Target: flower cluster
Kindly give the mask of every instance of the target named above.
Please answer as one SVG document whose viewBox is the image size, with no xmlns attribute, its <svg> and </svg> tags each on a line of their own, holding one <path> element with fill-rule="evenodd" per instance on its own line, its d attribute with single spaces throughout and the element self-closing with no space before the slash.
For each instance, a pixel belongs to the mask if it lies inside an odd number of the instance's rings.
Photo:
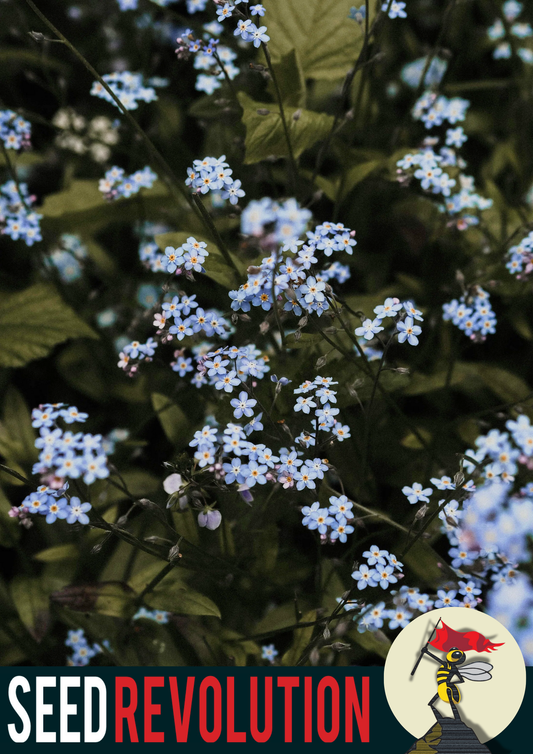
<svg viewBox="0 0 533 754">
<path fill-rule="evenodd" d="M 107 161 L 111 156 L 111 147 L 117 144 L 119 140 L 118 128 L 120 124 L 118 120 L 112 121 L 104 116 L 96 116 L 89 121 L 71 108 L 62 108 L 53 116 L 52 123 L 60 130 L 55 139 L 56 146 L 80 155 L 88 154 L 95 162 L 102 163 Z"/>
<path fill-rule="evenodd" d="M 417 336 L 421 334 L 421 327 L 415 324 L 415 320 L 423 321 L 422 312 L 415 307 L 412 301 L 401 302 L 398 298 L 388 297 L 383 304 L 375 307 L 374 312 L 377 316 L 373 319 L 367 318 L 362 321 L 362 325 L 355 329 L 355 335 L 367 341 L 371 340 L 378 334 L 384 330 L 382 323 L 384 319 L 393 318 L 396 324 L 396 333 L 400 343 L 408 342 L 412 346 L 418 345 L 419 341 Z"/>
<path fill-rule="evenodd" d="M 418 99 L 414 106 L 412 114 L 414 119 L 422 121 L 427 129 L 431 129 L 434 126 L 440 126 L 446 121 L 453 124 L 464 120 L 470 103 L 465 99 L 456 97 L 450 99 L 443 95 L 439 95 L 432 91 L 427 91 Z"/>
<path fill-rule="evenodd" d="M 252 306 L 268 311 L 272 308 L 274 301 L 285 300 L 283 311 L 292 312 L 299 317 L 303 311 L 309 313 L 315 312 L 319 316 L 330 307 L 326 295 L 331 289 L 326 281 L 335 277 L 345 281 L 349 276 L 349 272 L 341 265 L 328 264 L 325 279 L 320 272 L 311 272 L 312 265 L 318 262 L 318 257 L 330 257 L 334 252 L 343 251 L 351 255 L 356 244 L 355 233 L 341 223 L 324 223 L 315 227 L 314 232 L 307 231 L 307 244 L 295 238 L 287 238 L 281 249 L 281 254 L 285 254 L 278 267 L 276 254 L 263 258 L 260 265 L 249 268 L 246 282 L 237 290 L 233 290 L 229 293 L 234 311 L 249 311 Z"/>
<path fill-rule="evenodd" d="M 457 176 L 459 183 L 443 168 L 449 167 L 462 169 L 467 165 L 456 151 L 467 139 L 461 126 L 453 129 L 447 129 L 445 135 L 445 144 L 438 151 L 434 151 L 439 141 L 436 137 L 424 139 L 422 151 L 405 154 L 397 163 L 398 180 L 402 182 L 414 178 L 418 180 L 423 190 L 434 195 L 442 195 L 444 202 L 438 205 L 438 210 L 451 216 L 450 224 L 460 230 L 464 230 L 473 225 L 479 224 L 479 217 L 464 210 L 476 210 L 481 211 L 491 208 L 493 200 L 485 198 L 475 192 L 474 179 L 461 173 Z"/>
<path fill-rule="evenodd" d="M 137 193 L 142 188 L 152 188 L 154 181 L 157 180 L 157 176 L 148 165 L 142 170 L 137 171 L 129 176 L 125 176 L 125 171 L 121 168 L 114 166 L 105 173 L 105 177 L 99 181 L 99 189 L 104 195 L 107 200 L 113 200 L 122 197 L 127 198 Z"/>
<path fill-rule="evenodd" d="M 87 259 L 88 252 L 86 247 L 78 236 L 70 233 L 66 233 L 61 235 L 59 242 L 59 246 L 55 248 L 44 258 L 44 262 L 47 267 L 56 270 L 62 282 L 67 283 L 73 282 L 81 277 L 82 273 L 82 262 Z"/>
<path fill-rule="evenodd" d="M 31 136 L 31 124 L 21 116 L 10 110 L 0 110 L 0 139 L 3 143 L 5 148 L 17 150 L 22 149 L 27 149 L 31 146 L 30 142 Z"/>
<path fill-rule="evenodd" d="M 349 502 L 346 496 L 332 496 L 329 498 L 330 506 L 322 508 L 319 502 L 315 502 L 310 506 L 304 506 L 301 511 L 303 516 L 302 524 L 311 530 L 317 530 L 321 537 L 322 542 L 334 543 L 338 540 L 342 543 L 346 543 L 347 539 L 347 535 L 353 533 L 354 527 L 349 523 L 354 517 L 352 511 L 353 503 Z"/>
<path fill-rule="evenodd" d="M 144 85 L 142 74 L 125 71 L 105 75 L 101 77 L 120 101 L 125 109 L 130 110 L 138 109 L 138 101 L 150 102 L 157 100 L 157 94 L 153 87 Z M 92 86 L 90 94 L 113 104 L 116 104 L 111 96 L 100 82 L 95 81 Z"/>
<path fill-rule="evenodd" d="M 75 630 L 70 630 L 64 644 L 72 650 L 72 655 L 67 658 L 67 666 L 80 667 L 88 665 L 91 659 L 98 654 L 102 652 L 102 648 L 97 644 L 90 645 L 85 636 L 84 630 L 80 628 Z M 108 641 L 103 643 L 108 649 Z"/>
<path fill-rule="evenodd" d="M 33 468 L 33 473 L 62 479 L 66 478 L 75 479 L 82 478 L 87 485 L 109 476 L 106 455 L 102 447 L 102 436 L 88 433 L 65 431 L 58 426 L 57 421 L 61 420 L 67 425 L 86 421 L 88 415 L 78 411 L 76 407 L 58 402 L 58 404 L 44 404 L 32 411 L 32 426 L 39 429 L 39 435 L 34 445 L 40 450 L 39 459 Z"/>
<path fill-rule="evenodd" d="M 164 264 L 167 272 L 172 273 L 180 274 L 183 268 L 188 271 L 206 272 L 202 265 L 209 254 L 206 242 L 199 241 L 192 236 L 187 238 L 186 242 L 177 248 L 169 246 L 165 248 Z M 186 304 L 180 307 L 176 301 L 173 307 L 163 306 L 163 317 L 165 310 L 176 316 L 181 312 L 189 314 L 183 310 Z M 197 307 L 196 303 L 193 308 Z"/>
<path fill-rule="evenodd" d="M 217 18 L 220 23 L 233 16 L 233 12 L 240 17 L 233 35 L 241 37 L 245 41 L 252 41 L 255 47 L 259 47 L 262 43 L 267 43 L 271 38 L 266 34 L 267 26 L 258 26 L 252 22 L 251 18 L 247 18 L 248 12 L 245 13 L 235 7 L 242 2 L 248 3 L 248 0 L 234 0 L 230 2 L 221 3 L 217 9 Z M 266 11 L 262 4 L 249 5 L 249 15 L 260 17 L 264 16 Z"/>
<path fill-rule="evenodd" d="M 517 20 L 522 12 L 524 5 L 516 0 L 507 0 L 503 5 L 503 12 L 506 20 L 510 26 L 509 31 L 510 35 L 523 42 L 524 40 L 533 38 L 533 28 L 529 22 Z M 501 19 L 496 19 L 494 23 L 489 27 L 487 31 L 489 39 L 497 44 L 492 54 L 494 59 L 507 59 L 511 58 L 513 49 L 511 42 L 505 39 L 506 33 L 506 29 Z M 531 47 L 521 46 L 516 50 L 516 54 L 520 57 L 522 61 L 529 64 L 533 64 L 533 51 Z"/>
<path fill-rule="evenodd" d="M 138 362 L 142 361 L 151 362 L 158 344 L 151 336 L 144 344 L 138 341 L 133 341 L 125 345 L 119 355 L 118 367 L 124 370 L 130 376 L 134 376 L 138 369 L 138 363 L 131 363 L 136 361 Z"/>
<path fill-rule="evenodd" d="M 32 210 L 36 197 L 29 194 L 27 185 L 23 183 L 16 184 L 13 179 L 0 186 L 0 220 L 1 232 L 15 240 L 23 239 L 27 246 L 31 246 L 42 239 L 40 228 L 41 215 Z"/>
<path fill-rule="evenodd" d="M 402 577 L 403 564 L 392 554 L 374 545 L 370 547 L 367 551 L 363 552 L 363 556 L 366 560 L 366 564 L 361 564 L 351 575 L 353 579 L 357 582 L 357 588 L 362 591 L 367 587 L 375 587 L 379 585 L 382 589 L 386 590 L 392 584 L 397 583 L 398 577 Z"/>
<path fill-rule="evenodd" d="M 241 181 L 232 177 L 232 171 L 225 160 L 225 154 L 218 158 L 206 157 L 202 160 L 193 160 L 193 167 L 187 169 L 188 177 L 185 182 L 196 193 L 206 194 L 210 191 L 220 191 L 222 199 L 229 199 L 230 203 L 234 205 L 238 203 L 239 198 L 243 197 L 245 193 L 241 188 Z"/>
<path fill-rule="evenodd" d="M 511 274 L 516 274 L 518 279 L 523 279 L 530 275 L 533 270 L 533 231 L 530 231 L 517 245 L 513 245 L 508 251 L 508 259 L 506 266 Z"/>
<path fill-rule="evenodd" d="M 294 394 L 299 396 L 294 406 L 295 413 L 300 412 L 304 415 L 309 415 L 313 434 L 309 432 L 303 432 L 298 439 L 306 447 L 316 445 L 318 431 L 331 432 L 331 439 L 336 439 L 340 442 L 351 437 L 349 426 L 341 424 L 335 417 L 339 414 L 339 409 L 332 405 L 337 402 L 337 393 L 331 386 L 338 384 L 330 377 L 317 376 L 313 381 L 306 381 L 294 389 Z M 305 486 L 314 488 L 313 476 Z M 298 489 L 303 488 L 298 485 Z"/>
<path fill-rule="evenodd" d="M 485 340 L 487 335 L 495 333 L 497 320 L 490 301 L 489 294 L 479 286 L 474 286 L 469 293 L 465 293 L 461 297 L 443 305 L 443 318 L 446 322 L 450 320 L 474 342 L 481 342 Z"/>
<path fill-rule="evenodd" d="M 161 251 L 158 245 L 155 241 L 155 235 L 169 232 L 170 228 L 164 225 L 156 225 L 152 223 L 143 223 L 138 230 L 138 234 L 140 238 L 139 249 L 138 248 L 139 257 L 144 266 L 153 272 L 166 272 L 166 256 Z"/>
<path fill-rule="evenodd" d="M 277 244 L 285 244 L 289 241 L 300 238 L 307 228 L 308 224 L 312 217 L 310 209 L 300 207 L 296 199 L 292 198 L 279 202 L 266 197 L 259 200 L 251 200 L 243 211 L 241 217 L 241 232 L 246 236 L 252 236 L 260 241 L 263 248 L 268 251 Z"/>
<path fill-rule="evenodd" d="M 232 81 L 240 72 L 238 67 L 232 62 L 237 58 L 237 54 L 227 46 L 220 45 L 218 40 L 211 35 L 212 25 L 205 24 L 203 38 L 196 38 L 190 30 L 183 36 L 176 38 L 178 46 L 175 51 L 179 59 L 188 59 L 191 55 L 194 56 L 194 68 L 200 72 L 197 77 L 195 86 L 196 90 L 210 94 L 221 88 L 223 80 L 227 77 Z M 222 29 L 219 23 L 213 22 L 218 26 Z"/>
</svg>

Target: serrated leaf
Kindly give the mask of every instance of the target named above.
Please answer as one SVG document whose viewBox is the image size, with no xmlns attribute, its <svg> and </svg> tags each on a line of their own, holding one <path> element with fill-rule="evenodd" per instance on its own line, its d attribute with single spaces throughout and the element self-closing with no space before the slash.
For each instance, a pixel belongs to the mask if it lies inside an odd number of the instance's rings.
<svg viewBox="0 0 533 754">
<path fill-rule="evenodd" d="M 355 62 L 363 42 L 363 31 L 359 25 L 347 17 L 353 0 L 265 0 L 267 25 L 270 38 L 269 47 L 274 60 L 278 60 L 293 48 L 299 53 L 306 78 L 333 79 L 342 77 Z"/>
<path fill-rule="evenodd" d="M 184 411 L 179 407 L 169 398 L 163 394 L 153 393 L 151 397 L 154 410 L 168 439 L 175 447 L 179 449 L 186 446 L 189 440 L 188 432 L 189 428 L 189 421 Z"/>
<path fill-rule="evenodd" d="M 245 152 L 245 164 L 252 164 L 272 156 L 277 157 L 286 157 L 289 153 L 281 116 L 276 105 L 254 101 L 243 92 L 239 92 L 238 97 L 243 110 L 243 121 L 246 127 Z M 326 137 L 331 129 L 333 122 L 333 117 L 329 115 L 301 109 L 299 120 L 294 120 L 293 116 L 298 108 L 286 106 L 284 110 L 293 152 L 295 158 L 318 141 Z M 266 109 L 270 113 L 266 115 L 258 115 L 257 109 Z"/>
<path fill-rule="evenodd" d="M 63 302 L 53 287 L 45 284 L 37 284 L 17 293 L 4 297 L 0 303 L 0 366 L 11 367 L 20 367 L 35 359 L 46 356 L 54 346 L 71 338 L 84 337 L 95 338 L 99 337 L 92 328 L 79 318 L 71 308 Z"/>
</svg>

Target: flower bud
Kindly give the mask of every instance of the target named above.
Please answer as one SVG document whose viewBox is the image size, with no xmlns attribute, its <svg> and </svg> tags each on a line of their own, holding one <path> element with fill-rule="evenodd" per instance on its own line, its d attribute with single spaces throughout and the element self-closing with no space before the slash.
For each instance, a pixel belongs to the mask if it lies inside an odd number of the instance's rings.
<svg viewBox="0 0 533 754">
<path fill-rule="evenodd" d="M 199 513 L 198 518 L 198 526 L 208 528 L 209 530 L 213 530 L 217 529 L 221 522 L 222 518 L 220 511 L 216 510 L 206 510 Z"/>
</svg>

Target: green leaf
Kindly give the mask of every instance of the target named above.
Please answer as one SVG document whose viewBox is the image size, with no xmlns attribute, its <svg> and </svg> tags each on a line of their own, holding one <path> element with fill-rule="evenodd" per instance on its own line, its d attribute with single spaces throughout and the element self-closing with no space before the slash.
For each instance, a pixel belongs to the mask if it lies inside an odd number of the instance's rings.
<svg viewBox="0 0 533 754">
<path fill-rule="evenodd" d="M 22 395 L 14 386 L 10 385 L 6 391 L 5 396 L 3 417 L 0 423 L 0 452 L 8 461 L 7 465 L 30 464 L 37 460 L 38 452 L 35 447 L 36 432 L 31 425 L 31 417 L 29 409 Z"/>
<path fill-rule="evenodd" d="M 21 528 L 16 519 L 10 517 L 8 514 L 11 509 L 12 505 L 2 489 L 0 487 L 0 546 L 7 548 L 14 547 L 20 538 L 21 532 Z"/>
<path fill-rule="evenodd" d="M 382 631 L 366 631 L 363 633 L 353 630 L 346 635 L 354 642 L 362 647 L 368 652 L 372 652 L 385 659 L 391 645 L 390 641 Z"/>
<path fill-rule="evenodd" d="M 165 610 L 176 614 L 197 615 L 221 617 L 220 611 L 213 601 L 204 595 L 190 588 L 182 582 L 172 578 L 173 573 L 158 585 L 154 590 L 147 594 L 144 600 L 147 605 L 155 609 Z"/>
<path fill-rule="evenodd" d="M 415 449 L 423 449 L 424 447 L 418 437 L 414 433 L 410 432 L 401 440 L 401 445 L 408 448 Z M 418 429 L 418 433 L 426 442 L 428 444 L 430 443 L 432 438 L 432 434 L 426 430 L 419 427 Z"/>
<path fill-rule="evenodd" d="M 97 334 L 64 303 L 53 287 L 45 284 L 36 284 L 20 292 L 4 297 L 0 304 L 0 366 L 11 367 L 20 367 L 35 359 L 46 356 L 54 346 L 70 338 L 84 337 L 98 338 Z"/>
<path fill-rule="evenodd" d="M 163 394 L 153 393 L 151 397 L 154 410 L 169 441 L 178 449 L 185 447 L 188 443 L 189 439 L 189 421 L 184 411 L 179 407 L 169 398 Z"/>
<path fill-rule="evenodd" d="M 295 629 L 293 633 L 293 640 L 290 648 L 286 651 L 282 657 L 281 662 L 282 666 L 294 666 L 306 650 L 312 638 L 315 626 L 308 626 L 299 629 Z M 302 617 L 301 622 L 305 623 L 316 621 L 316 611 L 312 610 L 305 613 Z"/>
<path fill-rule="evenodd" d="M 51 594 L 52 601 L 72 610 L 87 613 L 93 612 L 113 617 L 131 617 L 134 607 L 134 601 L 135 593 L 126 583 L 117 581 L 109 581 L 94 584 L 84 585 L 67 586 Z"/>
<path fill-rule="evenodd" d="M 504 402 L 513 403 L 518 403 L 526 399 L 533 400 L 533 391 L 525 381 L 517 375 L 503 368 L 483 363 L 464 363 L 459 366 L 466 370 L 472 375 L 476 375 L 496 395 Z M 533 407 L 522 405 L 523 411 L 531 418 L 533 418 Z"/>
<path fill-rule="evenodd" d="M 267 12 L 268 33 L 270 37 L 269 49 L 275 61 L 295 48 L 299 55 L 306 78 L 333 79 L 342 77 L 355 62 L 363 42 L 363 30 L 358 24 L 348 18 L 349 8 L 354 4 L 351 0 L 275 0 L 265 0 L 264 4 Z"/>
<path fill-rule="evenodd" d="M 48 563 L 61 562 L 67 560 L 76 560 L 79 555 L 79 547 L 72 543 L 65 544 L 54 546 L 41 551 L 34 555 L 34 559 L 40 562 Z"/>
<path fill-rule="evenodd" d="M 246 127 L 245 152 L 245 164 L 252 164 L 273 156 L 278 157 L 288 156 L 288 149 L 281 117 L 276 105 L 256 102 L 249 97 L 243 92 L 239 92 L 238 97 L 243 110 L 243 121 Z M 301 110 L 299 119 L 294 121 L 293 116 L 298 108 L 292 107 L 284 107 L 293 153 L 296 158 L 318 141 L 324 138 L 330 132 L 333 122 L 333 117 L 327 114 L 314 112 L 307 110 Z M 270 112 L 266 115 L 259 115 L 257 109 L 265 109 Z"/>
<path fill-rule="evenodd" d="M 333 201 L 338 201 L 343 199 L 351 192 L 353 188 L 378 169 L 383 167 L 383 160 L 376 159 L 359 163 L 348 170 L 345 173 L 327 178 L 321 176 L 317 176 L 316 183 L 323 191 L 326 196 Z"/>
<path fill-rule="evenodd" d="M 15 576 L 10 586 L 11 597 L 21 620 L 35 639 L 40 642 L 46 632 L 49 622 L 49 595 L 43 587 L 41 579 L 24 576 Z"/>
<path fill-rule="evenodd" d="M 302 66 L 298 53 L 294 48 L 280 58 L 278 62 L 273 63 L 273 66 L 280 91 L 282 102 L 286 105 L 300 108 L 305 106 L 306 96 L 306 88 L 304 72 Z M 272 80 L 269 81 L 268 90 L 274 100 L 276 100 L 276 92 Z"/>
<path fill-rule="evenodd" d="M 168 245 L 177 248 L 184 244 L 191 235 L 198 241 L 207 243 L 207 250 L 210 254 L 206 259 L 204 268 L 206 276 L 218 283 L 229 289 L 234 288 L 236 283 L 234 270 L 230 266 L 226 264 L 220 251 L 210 239 L 201 235 L 194 231 L 189 232 L 173 232 L 156 235 L 155 241 L 163 252 Z M 233 260 L 244 277 L 246 266 L 233 256 Z"/>
<path fill-rule="evenodd" d="M 169 205 L 170 201 L 166 187 L 161 181 L 156 181 L 151 189 L 142 189 L 140 193 L 128 198 L 124 198 L 111 202 L 106 201 L 100 191 L 96 180 L 78 179 L 72 181 L 67 189 L 47 196 L 39 212 L 44 216 L 43 223 L 55 229 L 59 227 L 64 231 L 67 226 L 79 232 L 80 226 L 89 225 L 101 226 L 110 223 L 122 222 L 138 218 L 140 206 L 146 214 L 159 211 Z M 183 199 L 183 208 L 189 205 Z"/>
</svg>

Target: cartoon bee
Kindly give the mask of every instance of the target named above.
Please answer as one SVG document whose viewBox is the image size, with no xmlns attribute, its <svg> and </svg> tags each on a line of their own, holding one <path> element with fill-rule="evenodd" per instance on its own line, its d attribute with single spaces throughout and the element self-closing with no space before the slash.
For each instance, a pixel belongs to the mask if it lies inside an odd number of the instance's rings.
<svg viewBox="0 0 533 754">
<path fill-rule="evenodd" d="M 423 653 L 439 663 L 439 667 L 437 671 L 437 692 L 427 705 L 432 706 L 439 698 L 452 705 L 452 710 L 461 700 L 461 694 L 456 684 L 462 683 L 466 680 L 479 681 L 486 681 L 492 678 L 490 671 L 494 668 L 490 663 L 477 661 L 464 666 L 459 671 L 458 666 L 465 662 L 466 653 L 453 646 L 446 654 L 445 661 L 428 651 L 427 646 L 422 649 Z M 455 675 L 458 680 L 451 682 Z"/>
<path fill-rule="evenodd" d="M 495 643 L 488 639 L 478 632 L 472 630 L 464 632 L 455 631 L 439 619 L 430 637 L 421 650 L 417 661 L 411 673 L 413 676 L 424 655 L 428 656 L 439 664 L 437 672 L 437 692 L 428 703 L 436 715 L 434 704 L 439 698 L 450 704 L 455 718 L 460 718 L 456 706 L 461 701 L 461 692 L 456 686 L 466 680 L 479 681 L 486 681 L 492 678 L 490 671 L 494 668 L 489 662 L 477 661 L 464 665 L 466 658 L 465 651 L 492 652 L 503 644 Z M 429 645 L 446 653 L 444 660 L 429 651 Z M 432 638 L 436 631 L 436 639 Z"/>
</svg>

